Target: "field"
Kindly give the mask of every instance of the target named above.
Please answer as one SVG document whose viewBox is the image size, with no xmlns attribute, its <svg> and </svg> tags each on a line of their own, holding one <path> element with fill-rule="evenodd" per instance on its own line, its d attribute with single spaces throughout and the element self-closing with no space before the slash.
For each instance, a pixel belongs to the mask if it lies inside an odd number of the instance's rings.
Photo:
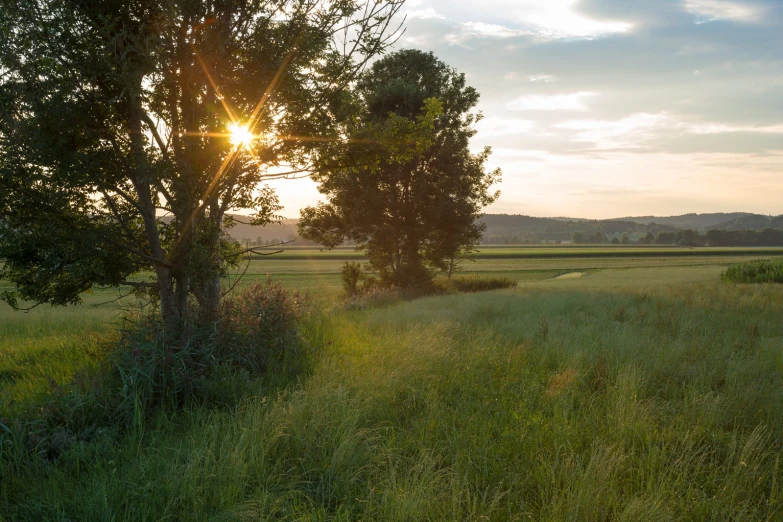
<svg viewBox="0 0 783 522">
<path fill-rule="evenodd" d="M 465 272 L 506 275 L 520 280 L 518 289 L 479 294 L 435 297 L 351 311 L 339 305 L 339 269 L 345 258 L 360 260 L 350 249 L 327 253 L 293 248 L 280 255 L 251 260 L 240 286 L 269 274 L 289 287 L 312 292 L 323 311 L 304 323 L 302 335 L 315 350 L 314 368 L 283 388 L 263 388 L 222 407 L 190 409 L 172 416 L 147 419 L 141 434 L 110 446 L 83 447 L 58 460 L 0 472 L 0 520 L 783 520 L 783 472 L 780 461 L 783 439 L 783 289 L 773 285 L 730 285 L 719 282 L 720 272 L 736 261 L 783 255 L 783 249 L 728 249 L 501 247 L 483 249 Z M 116 290 L 86 295 L 84 306 L 68 309 L 38 308 L 25 315 L 0 308 L 0 419 L 45 398 L 54 386 L 66 385 L 77 370 L 100 360 L 97 339 L 109 336 L 120 322 L 120 308 L 135 306 L 130 299 L 95 307 L 117 297 Z"/>
</svg>

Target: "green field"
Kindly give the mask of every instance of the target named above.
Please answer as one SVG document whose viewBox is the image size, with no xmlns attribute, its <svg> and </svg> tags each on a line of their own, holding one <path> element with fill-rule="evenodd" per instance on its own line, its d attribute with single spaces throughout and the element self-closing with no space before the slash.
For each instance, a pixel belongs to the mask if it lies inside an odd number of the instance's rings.
<svg viewBox="0 0 783 522">
<path fill-rule="evenodd" d="M 783 249 L 722 249 L 518 247 L 483 248 L 475 262 L 464 263 L 465 272 L 510 276 L 520 281 L 518 289 L 479 294 L 433 297 L 376 308 L 348 310 L 340 305 L 339 267 L 355 253 L 290 249 L 283 255 L 252 260 L 241 286 L 269 275 L 289 287 L 312 292 L 323 312 L 305 322 L 301 335 L 316 349 L 314 369 L 283 389 L 247 394 L 222 407 L 200 408 L 147 420 L 143 434 L 107 447 L 82 447 L 54 462 L 41 462 L 10 473 L 0 469 L 0 520 L 783 520 L 783 408 L 783 288 L 773 285 L 730 285 L 719 282 L 720 272 L 736 261 L 783 254 Z M 94 307 L 117 296 L 116 291 L 103 290 L 87 295 L 83 306 L 64 309 L 38 308 L 25 315 L 0 308 L 0 389 L 5 397 L 0 418 L 44 399 L 54 386 L 67 384 L 75 372 L 101 359 L 97 339 L 110 335 L 120 322 L 120 308 L 135 306 L 130 300 Z"/>
</svg>

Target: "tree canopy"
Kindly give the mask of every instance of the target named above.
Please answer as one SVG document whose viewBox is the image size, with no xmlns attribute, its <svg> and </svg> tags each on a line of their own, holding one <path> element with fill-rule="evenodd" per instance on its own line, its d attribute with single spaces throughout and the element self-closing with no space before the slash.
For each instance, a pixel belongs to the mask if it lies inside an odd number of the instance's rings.
<svg viewBox="0 0 783 522">
<path fill-rule="evenodd" d="M 429 53 L 405 49 L 378 60 L 360 79 L 357 85 L 358 99 L 353 120 L 346 130 L 349 140 L 348 145 L 336 145 L 320 156 L 314 177 L 328 202 L 303 209 L 299 228 L 302 236 L 332 248 L 349 239 L 366 252 L 371 266 L 388 285 L 415 286 L 428 283 L 433 268 L 451 272 L 456 261 L 480 241 L 483 227 L 476 222 L 482 208 L 496 199 L 498 194 L 489 190 L 500 178 L 500 170 L 487 172 L 485 165 L 491 151 L 488 147 L 474 155 L 468 147 L 481 115 L 472 111 L 480 98 L 475 89 L 466 85 L 465 77 Z"/>
<path fill-rule="evenodd" d="M 259 186 L 266 180 L 310 169 L 317 148 L 341 136 L 342 123 L 349 113 L 350 87 L 370 58 L 381 53 L 393 40 L 397 29 L 389 24 L 404 0 L 246 0 L 20 0 L 0 4 L 0 255 L 5 261 L 0 277 L 12 281 L 16 289 L 2 296 L 14 306 L 21 300 L 58 305 L 79 302 L 81 293 L 96 285 L 127 285 L 151 289 L 159 298 L 164 319 L 177 322 L 188 313 L 189 296 L 195 296 L 203 313 L 214 311 L 220 296 L 220 277 L 240 253 L 226 235 L 231 210 L 253 209 L 252 223 L 263 224 L 274 220 L 280 207 L 273 191 Z M 130 277 L 145 269 L 155 274 L 151 281 Z"/>
</svg>

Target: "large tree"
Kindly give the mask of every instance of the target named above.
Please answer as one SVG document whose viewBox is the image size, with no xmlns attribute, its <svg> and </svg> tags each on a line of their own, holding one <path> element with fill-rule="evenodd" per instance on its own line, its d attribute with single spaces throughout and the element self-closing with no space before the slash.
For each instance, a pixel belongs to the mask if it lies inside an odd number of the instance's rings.
<svg viewBox="0 0 783 522">
<path fill-rule="evenodd" d="M 303 209 L 300 230 L 301 235 L 331 248 L 350 239 L 366 252 L 370 264 L 388 284 L 404 287 L 427 284 L 434 268 L 452 273 L 456 261 L 482 239 L 483 226 L 476 221 L 483 207 L 495 200 L 498 194 L 489 188 L 500 179 L 500 170 L 487 172 L 485 165 L 490 153 L 489 147 L 474 155 L 469 148 L 480 114 L 473 112 L 479 98 L 475 89 L 466 85 L 465 76 L 436 58 L 433 54 L 415 50 L 404 50 L 392 54 L 374 63 L 358 82 L 359 101 L 353 123 L 345 132 L 351 139 L 348 144 L 332 147 L 330 156 L 322 155 L 314 177 L 328 202 Z"/>
<path fill-rule="evenodd" d="M 58 305 L 79 302 L 80 294 L 96 285 L 148 286 L 158 297 L 165 322 L 176 325 L 188 314 L 189 296 L 195 296 L 204 315 L 213 317 L 220 298 L 220 277 L 239 253 L 226 234 L 232 210 L 252 209 L 255 225 L 270 222 L 280 208 L 272 190 L 258 186 L 268 179 L 309 168 L 315 149 L 339 135 L 351 86 L 366 63 L 389 45 L 397 30 L 389 24 L 404 0 L 17 0 L 0 4 L 0 258 L 5 260 L 0 276 L 16 285 L 2 297 L 15 306 L 22 300 Z M 149 280 L 129 277 L 144 270 L 155 275 Z"/>
</svg>

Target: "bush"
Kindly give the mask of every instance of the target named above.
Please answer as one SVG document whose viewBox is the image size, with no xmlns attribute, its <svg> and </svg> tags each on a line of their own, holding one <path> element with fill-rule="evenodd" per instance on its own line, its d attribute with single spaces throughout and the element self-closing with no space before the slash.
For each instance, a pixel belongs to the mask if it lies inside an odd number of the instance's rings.
<svg viewBox="0 0 783 522">
<path fill-rule="evenodd" d="M 460 276 L 445 280 L 439 281 L 439 285 L 445 292 L 479 292 L 511 288 L 515 287 L 519 284 L 517 280 L 505 277 Z"/>
<path fill-rule="evenodd" d="M 360 292 L 359 284 L 363 277 L 362 268 L 360 264 L 355 262 L 345 262 L 341 270 L 341 278 L 344 290 L 349 297 L 354 296 Z"/>
<path fill-rule="evenodd" d="M 737 283 L 783 283 L 783 259 L 761 259 L 732 265 L 720 275 L 723 281 Z"/>
<path fill-rule="evenodd" d="M 51 397 L 39 408 L 14 421 L 0 419 L 0 465 L 11 462 L 21 463 L 21 454 L 54 459 L 88 442 L 141 432 L 141 426 L 155 411 L 170 411 L 193 405 L 233 402 L 271 377 L 285 381 L 294 373 L 301 371 L 308 360 L 299 339 L 298 324 L 311 309 L 309 296 L 285 291 L 280 285 L 267 280 L 265 284 L 255 284 L 223 302 L 220 321 L 207 325 L 192 324 L 185 339 L 175 344 L 165 342 L 164 330 L 157 316 L 135 317 L 116 339 L 104 342 L 110 351 L 103 367 L 89 375 L 77 375 L 72 386 L 53 388 Z"/>
</svg>

